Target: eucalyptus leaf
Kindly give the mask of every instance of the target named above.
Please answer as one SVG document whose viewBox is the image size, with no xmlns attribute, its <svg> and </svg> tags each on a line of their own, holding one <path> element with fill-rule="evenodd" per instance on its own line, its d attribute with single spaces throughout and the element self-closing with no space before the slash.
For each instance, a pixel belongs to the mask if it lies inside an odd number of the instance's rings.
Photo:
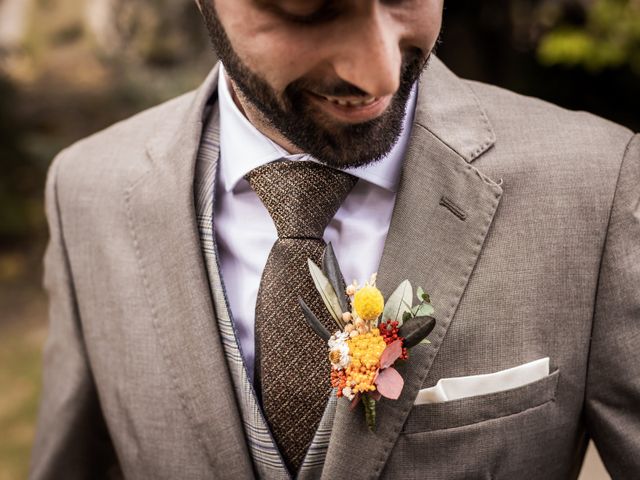
<svg viewBox="0 0 640 480">
<path fill-rule="evenodd" d="M 346 294 L 346 284 L 334 251 L 330 241 L 325 249 L 322 261 L 322 267 L 325 274 L 328 278 L 336 293 L 339 304 L 342 312 L 348 312 L 348 306 Z"/>
<path fill-rule="evenodd" d="M 413 316 L 429 316 L 433 314 L 434 312 L 434 308 L 431 304 L 427 303 L 423 303 L 418 305 L 412 309 Z"/>
<path fill-rule="evenodd" d="M 402 391 L 404 385 L 404 381 L 402 377 L 395 368 L 391 367 L 380 370 L 376 382 L 376 387 L 382 396 L 394 400 L 398 399 Z"/>
<path fill-rule="evenodd" d="M 418 344 L 428 336 L 434 328 L 436 323 L 434 318 L 429 316 L 417 316 L 419 317 L 414 317 L 407 321 L 399 328 L 398 333 L 399 336 L 404 338 L 404 347 L 411 348 Z"/>
<path fill-rule="evenodd" d="M 431 341 L 430 341 L 426 338 L 422 340 L 418 343 L 421 344 L 431 344 Z"/>
<path fill-rule="evenodd" d="M 410 306 L 412 302 L 413 292 L 411 284 L 408 280 L 404 280 L 389 297 L 384 308 L 382 320 L 386 320 L 389 319 L 397 321 L 402 325 L 403 319 L 403 314 L 410 311 Z M 409 306 L 407 309 L 407 303 Z"/>
<path fill-rule="evenodd" d="M 422 302 L 424 300 L 423 297 L 424 293 L 425 293 L 422 287 L 418 286 L 416 292 L 416 296 L 418 300 L 418 301 Z"/>
<path fill-rule="evenodd" d="M 308 259 L 308 267 L 316 288 L 318 291 L 327 309 L 338 325 L 342 328 L 344 327 L 344 323 L 342 319 L 342 312 L 339 300 L 334 289 L 329 280 L 322 271 L 312 260 Z"/>
<path fill-rule="evenodd" d="M 299 297 L 298 300 L 303 312 L 303 314 L 309 325 L 320 338 L 324 341 L 328 341 L 331 335 L 329 331 L 322 324 L 315 315 L 309 308 L 301 297 Z"/>
</svg>

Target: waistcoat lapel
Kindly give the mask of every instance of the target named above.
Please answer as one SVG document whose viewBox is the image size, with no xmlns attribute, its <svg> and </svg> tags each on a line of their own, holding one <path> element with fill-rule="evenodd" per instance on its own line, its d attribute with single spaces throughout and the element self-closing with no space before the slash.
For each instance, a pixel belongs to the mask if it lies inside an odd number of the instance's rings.
<svg viewBox="0 0 640 480">
<path fill-rule="evenodd" d="M 290 477 L 267 425 L 245 368 L 239 343 L 236 333 L 221 274 L 215 236 L 215 223 L 214 208 L 216 175 L 219 157 L 219 110 L 214 106 L 202 138 L 195 171 L 195 204 L 203 256 L 205 261 L 218 326 L 225 356 L 238 403 L 249 453 L 258 477 L 267 479 L 286 479 Z M 324 462 L 334 417 L 336 400 L 333 395 L 329 400 L 318 428 L 297 476 L 299 480 L 319 478 Z"/>
<path fill-rule="evenodd" d="M 216 85 L 217 69 L 213 70 L 191 102 L 178 101 L 174 117 L 160 120 L 156 134 L 147 145 L 151 163 L 150 169 L 127 188 L 125 198 L 141 276 L 148 299 L 153 324 L 163 351 L 165 364 L 182 407 L 210 461 L 213 475 L 222 478 L 251 478 L 253 474 L 216 322 L 203 259 L 201 253 L 194 204 L 193 188 L 194 168 L 201 134 L 204 108 Z"/>
<path fill-rule="evenodd" d="M 418 345 L 410 351 L 408 363 L 398 369 L 406 382 L 401 397 L 395 401 L 383 399 L 377 404 L 377 429 L 375 433 L 368 432 L 361 410 L 350 411 L 347 401 L 338 401 L 331 440 L 322 477 L 327 479 L 344 478 L 377 478 L 382 472 L 387 459 L 443 340 L 476 262 L 501 197 L 502 188 L 469 164 L 495 142 L 494 133 L 485 114 L 468 86 L 463 83 L 434 56 L 422 77 L 412 137 L 405 160 L 393 215 L 378 274 L 378 283 L 386 298 L 403 279 L 409 279 L 414 286 L 421 285 L 430 293 L 435 309 L 436 327 L 430 336 L 431 345 Z M 353 445 L 369 459 L 353 470 Z"/>
<path fill-rule="evenodd" d="M 214 106 L 202 140 L 196 166 L 195 189 L 196 210 L 199 228 L 202 252 L 204 257 L 216 315 L 216 319 L 222 342 L 225 360 L 229 370 L 234 391 L 237 399 L 247 447 L 256 473 L 259 478 L 286 479 L 290 478 L 271 436 L 258 404 L 245 368 L 240 347 L 233 323 L 220 270 L 215 235 L 214 207 L 215 187 L 219 155 L 219 109 Z"/>
</svg>

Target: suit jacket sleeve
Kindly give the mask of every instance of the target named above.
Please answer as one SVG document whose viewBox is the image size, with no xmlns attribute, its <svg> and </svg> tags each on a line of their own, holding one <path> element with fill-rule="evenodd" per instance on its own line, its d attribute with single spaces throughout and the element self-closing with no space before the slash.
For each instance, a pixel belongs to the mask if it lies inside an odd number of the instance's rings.
<svg viewBox="0 0 640 480">
<path fill-rule="evenodd" d="M 46 190 L 46 212 L 50 233 L 50 237 L 44 259 L 44 286 L 49 296 L 49 332 L 44 354 L 43 391 L 34 446 L 32 454 L 30 479 L 63 478 L 67 479 L 86 478 L 112 478 L 120 476 L 115 454 L 102 415 L 83 339 L 82 326 L 75 295 L 73 279 L 65 244 L 57 186 L 59 166 L 64 159 L 64 151 L 54 161 L 48 172 Z"/>
<path fill-rule="evenodd" d="M 601 265 L 593 324 L 585 404 L 588 429 L 610 474 L 615 478 L 628 478 L 640 472 L 640 224 L 640 134 L 635 134 L 627 146 L 619 176 L 610 216 L 609 225 Z"/>
</svg>

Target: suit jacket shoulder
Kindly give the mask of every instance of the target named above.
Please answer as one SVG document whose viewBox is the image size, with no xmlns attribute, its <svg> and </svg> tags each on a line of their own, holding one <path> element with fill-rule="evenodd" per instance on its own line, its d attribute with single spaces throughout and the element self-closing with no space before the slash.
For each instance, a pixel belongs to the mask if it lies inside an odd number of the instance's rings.
<svg viewBox="0 0 640 480">
<path fill-rule="evenodd" d="M 150 160 L 146 151 L 151 138 L 165 138 L 180 128 L 180 122 L 192 104 L 196 94 L 195 90 L 145 110 L 78 141 L 63 150 L 54 160 L 57 164 L 57 180 L 60 186 L 58 190 L 61 195 L 76 195 L 83 191 L 95 195 L 111 187 L 119 188 L 125 180 L 132 181 L 150 168 Z"/>
<path fill-rule="evenodd" d="M 462 80 L 473 92 L 484 109 L 496 133 L 497 140 L 495 148 L 520 158 L 535 161 L 543 151 L 548 158 L 545 163 L 566 167 L 568 163 L 575 167 L 588 168 L 619 168 L 625 148 L 633 135 L 630 129 L 588 112 L 570 110 L 537 98 L 519 94 L 500 87 L 471 80 Z"/>
</svg>

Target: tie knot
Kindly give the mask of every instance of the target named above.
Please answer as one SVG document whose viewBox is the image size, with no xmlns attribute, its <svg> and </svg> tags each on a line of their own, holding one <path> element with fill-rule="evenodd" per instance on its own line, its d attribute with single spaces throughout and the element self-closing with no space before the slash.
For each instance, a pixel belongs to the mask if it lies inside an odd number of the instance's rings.
<svg viewBox="0 0 640 480">
<path fill-rule="evenodd" d="M 268 211 L 276 227 L 279 238 L 317 238 L 322 239 L 324 231 L 347 195 L 358 179 L 347 173 L 312 162 L 277 161 L 259 167 L 248 173 L 245 177 Z"/>
</svg>

